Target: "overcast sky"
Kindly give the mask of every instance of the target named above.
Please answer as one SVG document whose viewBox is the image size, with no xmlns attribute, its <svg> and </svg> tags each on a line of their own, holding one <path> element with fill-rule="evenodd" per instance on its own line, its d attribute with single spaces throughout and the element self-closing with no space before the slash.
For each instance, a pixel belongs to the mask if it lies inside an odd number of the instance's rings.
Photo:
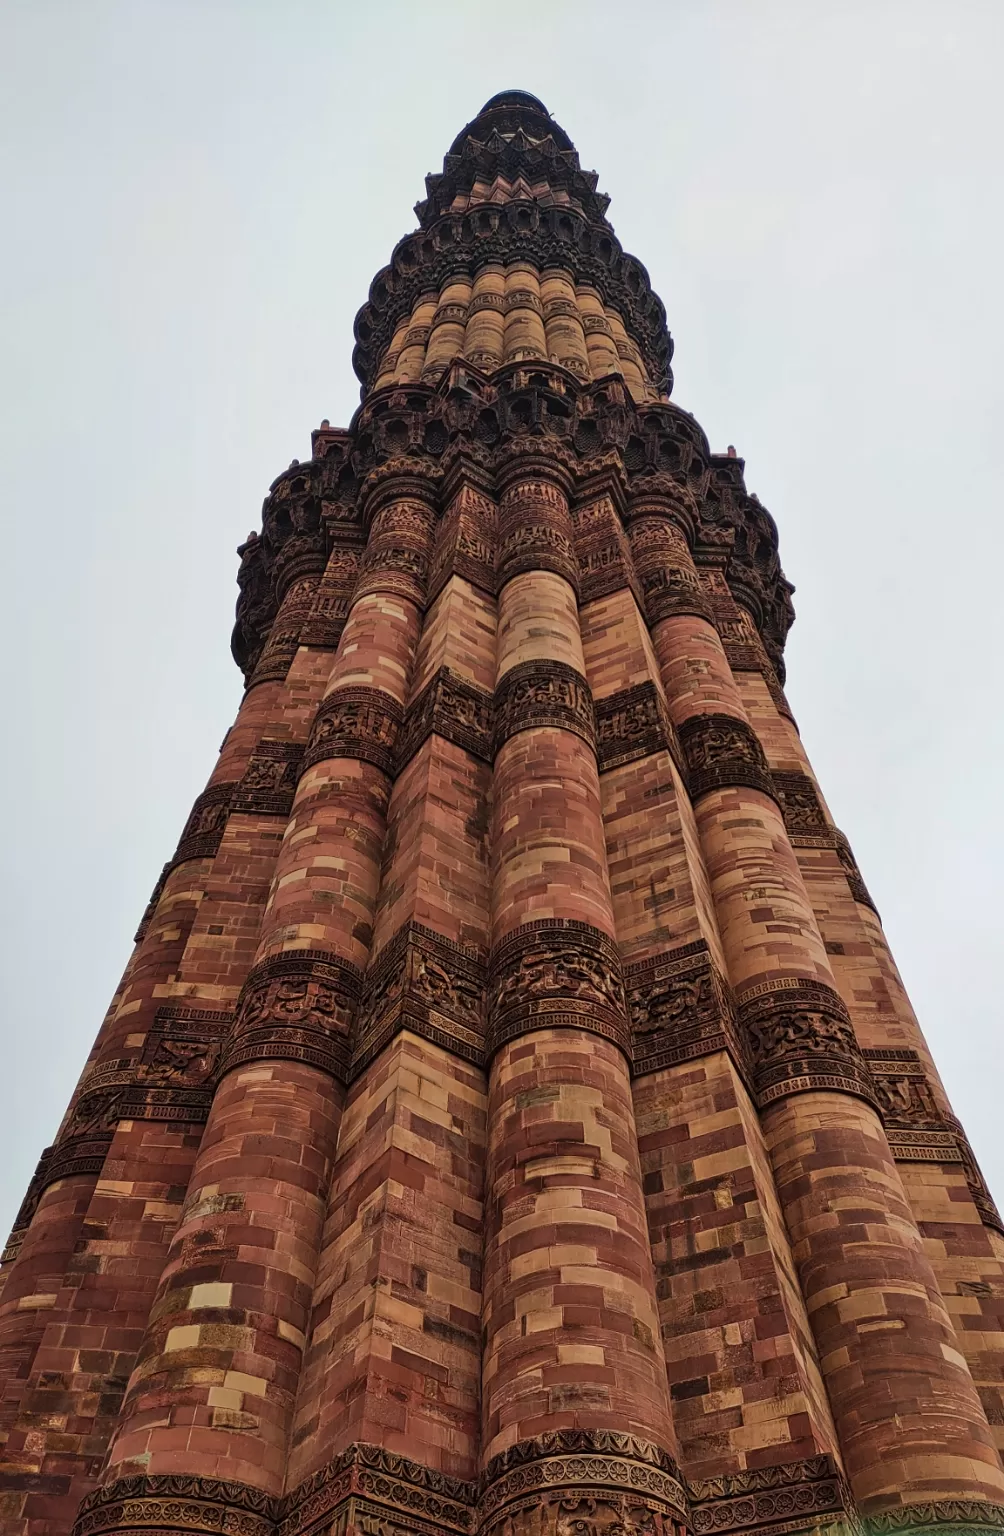
<svg viewBox="0 0 1004 1536">
<path fill-rule="evenodd" d="M 258 521 L 268 482 L 295 457 L 309 458 L 311 426 L 347 423 L 359 399 L 350 361 L 353 319 L 456 132 L 496 90 L 519 86 L 541 96 L 613 199 L 609 215 L 625 247 L 647 264 L 676 340 L 674 399 L 697 414 L 716 450 L 734 442 L 747 464 L 747 483 L 775 514 L 798 615 L 788 646 L 789 695 L 833 814 L 849 836 L 950 1093 L 998 1199 L 1004 1199 L 1000 965 L 1004 867 L 1000 662 L 1002 323 L 1004 5 L 999 0 L 682 3 L 536 0 L 536 4 L 147 0 L 0 0 L 0 435 L 5 494 L 4 710 L 3 1069 L 0 1079 L 0 1242 L 59 1118 L 130 950 L 135 925 L 240 701 L 241 679 L 229 655 L 238 543 Z"/>
</svg>

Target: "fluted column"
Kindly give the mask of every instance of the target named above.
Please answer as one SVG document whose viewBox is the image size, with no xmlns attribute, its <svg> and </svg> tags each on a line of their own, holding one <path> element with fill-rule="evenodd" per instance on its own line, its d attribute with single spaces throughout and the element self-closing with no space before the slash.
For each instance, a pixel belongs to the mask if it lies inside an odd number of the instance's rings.
<svg viewBox="0 0 1004 1536">
<path fill-rule="evenodd" d="M 586 683 L 576 604 L 576 575 L 566 491 L 558 474 L 514 467 L 501 499 L 499 539 L 500 576 L 492 862 L 493 940 L 489 1033 L 490 1071 L 484 1297 L 485 1350 L 482 1386 L 483 1530 L 538 1531 L 545 1507 L 621 1519 L 679 1519 L 681 1507 L 671 1454 L 675 1450 L 646 1229 L 627 1057 L 628 1033 L 605 855 L 591 703 Z M 552 1492 L 527 1499 L 525 1465 L 535 1461 Z M 581 1452 L 575 1464 L 561 1460 L 559 1448 Z M 610 1487 L 615 1483 L 648 1490 L 626 1495 Z"/>
<path fill-rule="evenodd" d="M 371 936 L 394 739 L 414 654 L 433 517 L 426 481 L 405 479 L 381 481 L 368 499 L 372 525 L 357 591 L 314 725 L 265 913 L 254 966 L 245 985 L 180 1227 L 172 1246 L 106 1471 L 105 1483 L 142 1468 L 146 1476 L 183 1470 L 193 1477 L 214 1477 L 224 1465 L 233 1482 L 277 1495 L 283 1489 L 290 1425 L 299 1376 L 347 1066 L 349 1029 Z"/>
<path fill-rule="evenodd" d="M 785 827 L 761 746 L 747 719 L 717 632 L 702 612 L 696 572 L 671 502 L 636 503 L 630 535 L 645 588 L 678 595 L 675 611 L 654 624 L 653 637 L 669 708 L 687 759 L 690 789 L 739 1016 L 752 1046 L 754 1079 L 767 1145 L 849 1477 L 862 1512 L 871 1515 L 925 1502 L 965 1499 L 1004 1502 L 1004 1477 L 985 1418 L 906 1200 L 874 1102 L 874 1090 L 839 994 Z"/>
</svg>

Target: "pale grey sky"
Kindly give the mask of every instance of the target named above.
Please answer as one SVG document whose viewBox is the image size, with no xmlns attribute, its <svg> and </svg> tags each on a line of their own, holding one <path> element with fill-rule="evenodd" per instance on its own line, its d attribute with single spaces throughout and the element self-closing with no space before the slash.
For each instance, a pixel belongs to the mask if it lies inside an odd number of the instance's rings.
<svg viewBox="0 0 1004 1536">
<path fill-rule="evenodd" d="M 136 923 L 240 700 L 240 677 L 228 654 L 238 543 L 257 522 L 268 483 L 294 457 L 309 457 L 309 429 L 326 416 L 344 426 L 359 399 L 350 361 L 353 319 L 456 132 L 497 89 L 519 86 L 541 96 L 612 197 L 610 216 L 624 245 L 647 265 L 676 339 L 676 401 L 695 412 L 718 450 L 733 442 L 747 460 L 747 483 L 774 513 L 799 616 L 788 645 L 790 697 L 829 803 L 852 844 L 950 1092 L 998 1199 L 1004 1199 L 999 959 L 1004 877 L 999 582 L 1004 565 L 998 435 L 1004 404 L 1004 303 L 1001 296 L 1004 9 L 999 0 L 869 0 L 863 4 L 757 0 L 537 0 L 536 4 L 302 0 L 0 0 L 0 455 L 6 487 L 4 685 L 3 1071 L 0 1075 L 0 1241 L 42 1148 L 50 1139 L 125 962 Z"/>
</svg>

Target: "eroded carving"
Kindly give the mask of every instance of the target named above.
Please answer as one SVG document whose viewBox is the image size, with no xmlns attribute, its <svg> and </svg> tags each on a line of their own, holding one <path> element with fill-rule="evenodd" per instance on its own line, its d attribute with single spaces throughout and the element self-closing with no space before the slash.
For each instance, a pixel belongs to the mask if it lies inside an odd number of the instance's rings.
<svg viewBox="0 0 1004 1536">
<path fill-rule="evenodd" d="M 691 717 L 678 726 L 678 735 L 687 767 L 691 797 L 695 800 L 714 790 L 736 786 L 751 788 L 774 798 L 776 794 L 763 749 L 754 731 L 745 721 L 733 716 L 715 713 Z"/>
<path fill-rule="evenodd" d="M 542 920 L 522 926 L 506 937 L 492 954 L 489 987 L 489 1055 L 506 1042 L 536 1028 L 568 1027 L 589 1030 L 617 1043 L 630 1058 L 630 1032 L 619 956 L 614 942 L 600 930 L 586 923 L 569 920 Z"/>
</svg>

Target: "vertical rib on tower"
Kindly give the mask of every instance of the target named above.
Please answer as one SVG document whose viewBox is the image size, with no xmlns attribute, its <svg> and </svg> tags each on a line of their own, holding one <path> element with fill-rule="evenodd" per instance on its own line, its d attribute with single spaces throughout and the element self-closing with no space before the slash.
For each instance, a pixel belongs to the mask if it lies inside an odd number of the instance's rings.
<svg viewBox="0 0 1004 1536">
<path fill-rule="evenodd" d="M 234 653 L 248 680 L 242 707 L 144 915 L 133 954 L 53 1147 L 45 1150 L 5 1251 L 0 1311 L 0 1505 L 8 1530 L 50 1536 L 179 1530 L 247 1536 L 608 1536 L 915 1528 L 977 1530 L 1004 1525 L 1002 1225 L 925 1047 L 846 838 L 832 824 L 783 693 L 783 646 L 793 614 L 772 519 L 744 487 L 742 460 L 712 454 L 695 419 L 670 403 L 672 341 L 644 268 L 616 242 L 595 177 L 536 97 L 506 91 L 461 132 L 356 323 L 362 403 L 349 429 L 314 432 L 312 459 L 277 478 L 242 554 Z"/>
</svg>

